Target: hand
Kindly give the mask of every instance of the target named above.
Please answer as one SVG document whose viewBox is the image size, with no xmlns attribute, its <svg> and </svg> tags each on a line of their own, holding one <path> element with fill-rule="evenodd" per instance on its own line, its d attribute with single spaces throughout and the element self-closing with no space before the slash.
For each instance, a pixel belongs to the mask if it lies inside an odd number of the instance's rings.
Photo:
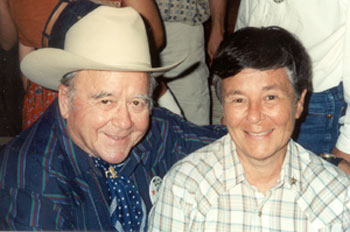
<svg viewBox="0 0 350 232">
<path fill-rule="evenodd" d="M 344 159 L 344 160 L 341 161 L 338 165 L 338 167 L 342 170 L 348 175 L 350 175 L 350 162 L 349 162 Z"/>
<path fill-rule="evenodd" d="M 207 51 L 209 60 L 208 61 L 209 66 L 211 65 L 214 55 L 218 47 L 223 39 L 223 31 L 221 31 L 219 27 L 212 26 L 211 29 L 210 35 L 209 35 Z"/>
<path fill-rule="evenodd" d="M 336 157 L 345 159 L 346 161 L 350 163 L 350 154 L 346 153 L 341 151 L 335 147 L 334 147 L 331 153 L 332 155 L 333 153 Z"/>
<path fill-rule="evenodd" d="M 331 153 L 335 155 L 335 156 L 339 158 L 343 158 L 344 160 L 341 161 L 338 165 L 338 167 L 344 171 L 347 175 L 350 175 L 350 154 L 345 153 L 341 151 L 335 147 L 334 147 Z"/>
</svg>

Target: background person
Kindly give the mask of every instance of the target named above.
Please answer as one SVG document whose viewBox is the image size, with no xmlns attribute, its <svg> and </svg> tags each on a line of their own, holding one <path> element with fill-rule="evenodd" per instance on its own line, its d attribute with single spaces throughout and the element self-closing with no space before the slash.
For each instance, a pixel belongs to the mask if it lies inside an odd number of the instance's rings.
<svg viewBox="0 0 350 232">
<path fill-rule="evenodd" d="M 0 151 L 4 143 L 5 145 L 10 139 L 21 131 L 21 114 L 23 94 L 22 86 L 18 72 L 17 54 L 16 43 L 17 45 L 17 39 L 16 28 L 9 11 L 8 1 L 1 1 L 0 4 Z"/>
<path fill-rule="evenodd" d="M 223 38 L 225 30 L 226 0 L 196 0 L 192 1 L 182 0 L 175 1 L 169 0 L 156 0 L 157 5 L 164 23 L 165 31 L 165 47 L 161 52 L 159 57 L 161 65 L 167 65 L 172 63 L 183 57 L 183 54 L 188 54 L 186 60 L 178 66 L 162 75 L 164 81 L 170 90 L 174 95 L 186 119 L 198 125 L 208 125 L 210 121 L 210 97 L 208 81 L 209 75 L 209 70 L 206 61 L 206 53 L 209 57 L 209 63 L 216 49 Z M 208 37 L 207 50 L 203 25 L 209 18 L 211 21 L 210 33 Z"/>
</svg>

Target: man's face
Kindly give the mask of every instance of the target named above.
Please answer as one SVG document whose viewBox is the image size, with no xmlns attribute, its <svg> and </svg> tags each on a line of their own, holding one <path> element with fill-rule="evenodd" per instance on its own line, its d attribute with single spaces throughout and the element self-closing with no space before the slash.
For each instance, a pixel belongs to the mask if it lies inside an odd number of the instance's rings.
<svg viewBox="0 0 350 232">
<path fill-rule="evenodd" d="M 303 102 L 306 91 L 302 94 L 301 98 L 297 101 L 291 84 L 284 68 L 262 71 L 251 69 L 245 69 L 236 75 L 223 80 L 224 114 L 224 119 L 231 137 L 235 143 L 237 148 L 237 153 L 242 161 L 263 161 L 272 158 L 276 158 L 281 161 L 284 157 L 287 148 L 287 144 L 290 138 L 294 128 L 295 119 L 301 116 L 303 108 Z"/>
<path fill-rule="evenodd" d="M 73 96 L 71 101 L 67 94 L 68 88 L 61 85 L 59 89 L 59 99 L 61 115 L 67 120 L 67 124 L 68 132 L 74 142 L 86 152 L 92 156 L 99 157 L 110 163 L 119 163 L 125 160 L 133 146 L 134 146 L 140 141 L 147 131 L 149 122 L 149 101 L 148 97 L 149 87 L 149 77 L 147 73 L 139 72 L 93 71 L 79 71 L 74 79 L 74 85 Z"/>
</svg>

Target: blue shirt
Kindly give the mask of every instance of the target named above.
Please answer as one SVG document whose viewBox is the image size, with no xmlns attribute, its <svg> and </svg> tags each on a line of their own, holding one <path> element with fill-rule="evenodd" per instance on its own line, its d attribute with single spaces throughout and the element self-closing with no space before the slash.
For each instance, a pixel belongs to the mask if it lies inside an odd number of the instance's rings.
<svg viewBox="0 0 350 232">
<path fill-rule="evenodd" d="M 110 221 L 108 193 L 104 173 L 94 165 L 91 157 L 72 142 L 67 132 L 66 121 L 60 116 L 57 99 L 47 110 L 38 121 L 11 141 L 0 156 L 0 203 L 0 230 L 30 230 L 34 229 L 51 230 L 115 230 Z M 224 126 L 215 126 L 199 127 L 162 108 L 155 108 L 152 112 L 150 128 L 146 136 L 130 153 L 121 172 L 133 179 L 149 211 L 152 205 L 149 196 L 149 184 L 152 177 L 157 176 L 163 177 L 169 168 L 177 161 L 193 151 L 210 143 L 227 133 Z"/>
</svg>

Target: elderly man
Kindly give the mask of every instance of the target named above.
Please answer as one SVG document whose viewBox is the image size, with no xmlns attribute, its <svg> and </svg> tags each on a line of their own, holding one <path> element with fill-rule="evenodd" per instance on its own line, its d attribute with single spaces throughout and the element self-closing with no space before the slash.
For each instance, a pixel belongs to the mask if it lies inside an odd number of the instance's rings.
<svg viewBox="0 0 350 232">
<path fill-rule="evenodd" d="M 213 128 L 198 127 L 161 108 L 151 110 L 152 106 L 151 94 L 155 84 L 149 73 L 167 70 L 175 66 L 151 68 L 146 30 L 141 17 L 134 9 L 97 6 L 89 11 L 71 18 L 72 25 L 65 34 L 64 48 L 58 47 L 44 48 L 33 52 L 26 56 L 21 64 L 22 71 L 33 81 L 47 88 L 58 90 L 58 98 L 38 120 L 9 144 L 0 156 L 0 230 L 91 230 L 144 231 L 147 226 L 147 214 L 155 199 L 161 179 L 170 166 L 185 155 L 213 141 L 224 133 L 223 127 Z"/>
<path fill-rule="evenodd" d="M 310 61 L 304 47 L 289 32 L 277 27 L 267 28 L 246 28 L 233 33 L 220 45 L 212 66 L 214 75 L 218 78 L 217 89 L 223 103 L 224 111 L 224 118 L 229 134 L 192 154 L 174 165 L 164 179 L 158 200 L 151 211 L 149 224 L 152 231 L 350 231 L 350 181 L 344 172 L 294 142 L 291 138 L 295 121 L 302 113 L 305 94 L 309 88 L 311 81 Z"/>
</svg>

